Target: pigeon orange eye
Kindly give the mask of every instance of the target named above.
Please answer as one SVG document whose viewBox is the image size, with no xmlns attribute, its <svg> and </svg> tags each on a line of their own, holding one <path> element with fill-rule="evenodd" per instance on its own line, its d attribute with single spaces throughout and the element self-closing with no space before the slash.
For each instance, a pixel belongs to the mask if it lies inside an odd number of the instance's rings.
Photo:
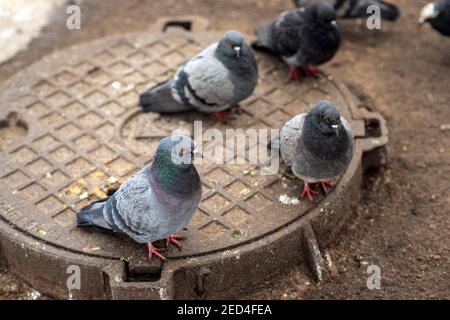
<svg viewBox="0 0 450 320">
<path fill-rule="evenodd" d="M 187 153 L 188 150 L 185 148 L 181 148 L 179 154 L 179 156 L 183 156 L 186 152 Z"/>
</svg>

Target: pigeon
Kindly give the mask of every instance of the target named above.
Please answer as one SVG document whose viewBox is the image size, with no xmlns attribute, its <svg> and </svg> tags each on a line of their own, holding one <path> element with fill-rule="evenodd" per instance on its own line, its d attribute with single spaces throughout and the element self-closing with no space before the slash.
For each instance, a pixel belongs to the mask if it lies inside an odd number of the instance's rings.
<svg viewBox="0 0 450 320">
<path fill-rule="evenodd" d="M 336 12 L 331 4 L 323 2 L 317 2 L 300 8 L 284 12 L 280 15 L 270 24 L 256 29 L 255 32 L 257 39 L 253 44 L 254 48 L 269 50 L 276 54 L 280 55 L 290 68 L 289 75 L 290 79 L 299 79 L 301 71 L 307 75 L 317 75 L 319 71 L 314 67 L 327 62 L 332 59 L 338 50 L 341 40 L 340 32 L 336 22 Z"/>
<path fill-rule="evenodd" d="M 161 249 L 153 247 L 152 242 L 166 238 L 168 243 L 181 248 L 180 241 L 184 238 L 173 236 L 175 232 L 186 226 L 192 217 L 200 201 L 202 193 L 202 184 L 198 173 L 192 162 L 195 150 L 192 140 L 186 136 L 174 134 L 161 140 L 158 146 L 152 162 L 134 175 L 108 198 L 94 203 L 83 208 L 77 215 L 77 225 L 81 227 L 90 226 L 95 226 L 114 231 L 124 233 L 137 242 L 147 244 L 150 260 L 153 254 L 163 260 L 167 259 L 160 253 Z"/>
<path fill-rule="evenodd" d="M 400 9 L 396 6 L 392 4 L 386 2 L 382 0 L 328 0 L 329 3 L 333 3 L 333 5 L 338 13 L 339 18 L 345 19 L 368 18 L 372 13 L 371 11 L 367 12 L 369 7 L 375 5 L 379 7 L 380 11 L 381 19 L 388 21 L 395 21 L 399 18 L 401 14 Z M 317 2 L 319 0 L 293 0 L 295 5 L 299 7 L 303 6 L 309 3 Z"/>
<path fill-rule="evenodd" d="M 326 2 L 331 5 L 334 6 L 336 0 L 293 0 L 295 7 L 300 8 L 300 7 L 310 5 L 319 2 Z"/>
<path fill-rule="evenodd" d="M 300 196 L 302 200 L 306 196 L 310 202 L 314 202 L 313 196 L 319 193 L 309 186 L 310 183 L 319 183 L 324 192 L 327 192 L 327 187 L 333 187 L 332 183 L 348 166 L 352 160 L 354 149 L 353 134 L 350 124 L 339 113 L 331 102 L 323 100 L 317 103 L 313 109 L 308 113 L 303 113 L 296 116 L 290 120 L 283 126 L 278 139 L 273 148 L 279 148 L 282 158 L 286 165 L 296 176 L 304 181 L 304 189 Z"/>
<path fill-rule="evenodd" d="M 230 118 L 226 111 L 251 95 L 256 87 L 258 78 L 258 69 L 255 57 L 250 47 L 245 41 L 241 33 L 234 31 L 228 31 L 219 42 L 210 45 L 200 53 L 178 69 L 174 77 L 153 87 L 140 95 L 139 104 L 146 112 L 150 111 L 164 113 L 180 112 L 195 109 L 207 113 L 212 113 L 221 123 Z"/>
<path fill-rule="evenodd" d="M 427 4 L 420 12 L 419 24 L 423 25 L 426 22 L 430 23 L 432 27 L 442 34 L 446 36 L 450 36 L 450 0 L 441 0 Z"/>
</svg>

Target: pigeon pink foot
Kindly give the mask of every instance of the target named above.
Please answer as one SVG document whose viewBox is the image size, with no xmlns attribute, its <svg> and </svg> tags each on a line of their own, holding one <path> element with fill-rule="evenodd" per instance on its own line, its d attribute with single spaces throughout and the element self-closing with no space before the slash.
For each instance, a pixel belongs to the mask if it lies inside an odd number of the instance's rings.
<svg viewBox="0 0 450 320">
<path fill-rule="evenodd" d="M 334 188 L 334 184 L 332 182 L 322 181 L 318 183 L 322 189 L 324 193 L 326 193 L 329 187 L 330 189 Z"/>
<path fill-rule="evenodd" d="M 311 66 L 303 66 L 302 68 L 306 74 L 307 76 L 311 76 L 315 77 L 316 76 L 320 73 L 319 69 Z"/>
<path fill-rule="evenodd" d="M 314 199 L 314 195 L 318 195 L 319 193 L 311 188 L 309 186 L 307 182 L 305 180 L 304 182 L 304 189 L 303 191 L 300 195 L 301 200 L 303 200 L 305 196 L 306 196 L 311 203 L 315 203 Z"/>
<path fill-rule="evenodd" d="M 289 80 L 300 80 L 301 78 L 300 69 L 297 67 L 290 67 L 289 72 Z"/>
<path fill-rule="evenodd" d="M 149 260 L 151 260 L 153 256 L 153 254 L 159 258 L 163 261 L 167 260 L 166 259 L 160 252 L 165 251 L 165 249 L 159 248 L 154 247 L 151 243 L 148 243 L 148 244 Z"/>
<path fill-rule="evenodd" d="M 231 120 L 235 118 L 228 112 L 212 112 L 213 116 L 216 117 L 221 124 L 225 123 L 227 120 Z"/>
<path fill-rule="evenodd" d="M 181 243 L 179 241 L 186 239 L 183 237 L 176 236 L 172 234 L 168 236 L 166 240 L 167 245 L 172 244 L 176 246 L 180 251 L 181 249 Z"/>
</svg>

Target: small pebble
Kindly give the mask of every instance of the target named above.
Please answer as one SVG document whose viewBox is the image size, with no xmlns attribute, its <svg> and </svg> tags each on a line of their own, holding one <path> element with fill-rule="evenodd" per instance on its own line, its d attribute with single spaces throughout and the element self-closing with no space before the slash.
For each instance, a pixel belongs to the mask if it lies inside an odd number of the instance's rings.
<svg viewBox="0 0 450 320">
<path fill-rule="evenodd" d="M 114 90 L 120 90 L 121 86 L 121 83 L 117 81 L 116 81 L 112 83 L 111 86 Z"/>
<path fill-rule="evenodd" d="M 29 294 L 29 295 L 32 300 L 36 300 L 40 299 L 41 295 L 41 293 L 33 289 Z"/>
</svg>

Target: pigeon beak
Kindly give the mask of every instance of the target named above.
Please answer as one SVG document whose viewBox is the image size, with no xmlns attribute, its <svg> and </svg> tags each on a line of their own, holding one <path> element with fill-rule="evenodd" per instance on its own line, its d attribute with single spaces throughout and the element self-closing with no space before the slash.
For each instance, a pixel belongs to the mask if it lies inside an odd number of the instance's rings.
<svg viewBox="0 0 450 320">
<path fill-rule="evenodd" d="M 332 130 L 333 130 L 337 137 L 339 137 L 339 125 L 331 125 Z"/>
<path fill-rule="evenodd" d="M 234 47 L 233 48 L 233 49 L 237 58 L 241 57 L 240 56 L 241 51 L 241 47 L 240 46 L 236 46 Z"/>
<path fill-rule="evenodd" d="M 337 21 L 335 20 L 333 20 L 329 23 L 333 26 L 336 27 L 337 25 Z"/>
</svg>

